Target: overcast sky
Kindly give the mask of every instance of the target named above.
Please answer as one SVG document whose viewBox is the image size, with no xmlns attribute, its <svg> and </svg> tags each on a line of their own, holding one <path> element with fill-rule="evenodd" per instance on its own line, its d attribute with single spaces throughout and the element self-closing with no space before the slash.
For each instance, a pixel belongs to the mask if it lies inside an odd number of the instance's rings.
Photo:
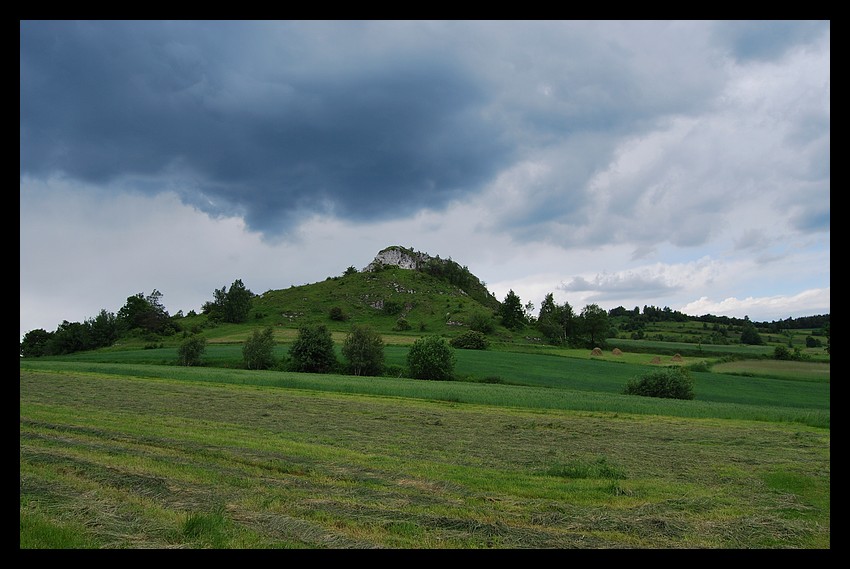
<svg viewBox="0 0 850 569">
<path fill-rule="evenodd" d="M 116 313 L 131 295 L 158 290 L 169 313 L 195 311 L 238 278 L 255 293 L 316 282 L 368 264 L 383 247 L 399 245 L 458 261 L 484 282 L 500 301 L 511 290 L 537 308 L 547 292 L 579 311 L 589 303 L 605 308 L 668 307 L 692 315 L 715 314 L 765 321 L 830 313 L 830 23 L 826 21 L 361 21 L 353 22 L 219 21 L 20 22 L 20 186 L 21 334 L 38 327 L 53 332 L 62 321 L 82 322 L 104 310 Z"/>
</svg>

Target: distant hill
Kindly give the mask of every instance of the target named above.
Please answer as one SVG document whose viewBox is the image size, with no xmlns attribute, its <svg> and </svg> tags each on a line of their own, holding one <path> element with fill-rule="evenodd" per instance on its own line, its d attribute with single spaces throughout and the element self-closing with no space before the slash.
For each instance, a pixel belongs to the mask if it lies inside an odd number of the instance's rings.
<svg viewBox="0 0 850 569">
<path fill-rule="evenodd" d="M 493 327 L 501 328 L 496 316 L 500 303 L 479 279 L 465 267 L 452 260 L 398 246 L 392 246 L 381 250 L 370 264 L 358 271 L 347 270 L 343 275 L 329 278 L 322 282 L 269 291 L 254 297 L 251 324 L 283 324 L 292 326 L 324 324 L 333 329 L 349 329 L 351 322 L 367 324 L 384 333 L 412 330 L 418 332 L 441 333 L 466 330 L 473 317 L 492 320 Z"/>
</svg>

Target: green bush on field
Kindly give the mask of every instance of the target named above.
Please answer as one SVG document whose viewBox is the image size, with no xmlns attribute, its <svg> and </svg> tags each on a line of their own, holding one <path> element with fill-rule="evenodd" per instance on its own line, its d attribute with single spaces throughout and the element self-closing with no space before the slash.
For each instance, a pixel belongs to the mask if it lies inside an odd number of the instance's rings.
<svg viewBox="0 0 850 569">
<path fill-rule="evenodd" d="M 275 343 L 273 328 L 270 326 L 261 331 L 257 330 L 253 332 L 252 337 L 247 340 L 243 346 L 243 361 L 247 369 L 256 370 L 268 369 L 274 366 L 275 360 L 273 353 Z"/>
<path fill-rule="evenodd" d="M 338 364 L 334 350 L 334 344 L 330 331 L 323 325 L 303 326 L 299 328 L 298 335 L 295 341 L 290 347 L 289 354 L 292 371 L 312 373 L 329 373 L 335 370 Z"/>
<path fill-rule="evenodd" d="M 677 366 L 653 371 L 628 381 L 624 390 L 624 394 L 663 398 L 694 400 L 693 380 L 689 371 L 685 368 Z"/>
<path fill-rule="evenodd" d="M 426 336 L 415 341 L 411 346 L 407 355 L 408 370 L 410 377 L 417 379 L 444 380 L 449 380 L 453 379 L 455 360 L 453 350 L 447 340 L 438 336 Z"/>
<path fill-rule="evenodd" d="M 201 358 L 205 351 L 206 347 L 206 337 L 192 335 L 185 339 L 178 347 L 177 353 L 178 355 L 178 364 L 182 366 L 201 366 Z"/>
<path fill-rule="evenodd" d="M 384 342 L 382 336 L 369 326 L 363 325 L 353 325 L 342 346 L 342 353 L 347 362 L 347 371 L 353 375 L 380 376 L 383 372 L 385 356 L 384 351 Z"/>
<path fill-rule="evenodd" d="M 469 330 L 461 335 L 452 339 L 450 343 L 452 347 L 462 349 L 486 350 L 489 346 L 489 341 L 483 333 L 473 330 Z"/>
</svg>

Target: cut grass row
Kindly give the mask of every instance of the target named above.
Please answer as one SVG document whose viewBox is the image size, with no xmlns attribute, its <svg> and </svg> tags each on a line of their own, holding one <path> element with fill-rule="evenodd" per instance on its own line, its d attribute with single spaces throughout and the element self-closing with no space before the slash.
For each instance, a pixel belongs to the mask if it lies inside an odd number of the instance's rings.
<svg viewBox="0 0 850 569">
<path fill-rule="evenodd" d="M 603 409 L 622 395 L 547 388 L 333 376 L 157 366 L 44 362 L 21 366 L 21 547 L 193 548 L 830 548 L 829 430 L 795 423 L 676 416 L 659 406 L 646 415 Z M 483 400 L 498 392 L 516 403 L 519 392 L 606 399 L 603 408 L 590 411 L 508 406 Z M 330 384 L 364 386 L 391 386 L 390 394 L 334 392 Z M 421 398 L 402 390 L 414 387 L 432 389 Z M 693 401 L 672 404 L 722 407 L 719 403 Z M 464 402 L 442 399 L 439 390 Z"/>
</svg>

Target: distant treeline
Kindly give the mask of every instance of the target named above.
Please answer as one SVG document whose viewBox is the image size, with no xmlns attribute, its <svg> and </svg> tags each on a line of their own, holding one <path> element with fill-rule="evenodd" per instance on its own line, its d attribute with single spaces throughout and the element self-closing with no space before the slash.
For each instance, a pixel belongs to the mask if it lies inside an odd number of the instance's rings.
<svg viewBox="0 0 850 569">
<path fill-rule="evenodd" d="M 829 324 L 830 314 L 817 315 L 766 322 L 751 321 L 747 318 L 740 318 L 707 314 L 700 316 L 694 316 L 685 314 L 667 307 L 661 308 L 645 305 L 642 312 L 637 306 L 632 310 L 628 310 L 621 306 L 608 311 L 610 317 L 624 317 L 632 319 L 638 318 L 645 322 L 679 322 L 696 321 L 729 326 L 741 326 L 748 321 L 759 328 L 769 332 L 777 333 L 783 330 L 804 329 L 817 329 L 822 328 Z"/>
</svg>

